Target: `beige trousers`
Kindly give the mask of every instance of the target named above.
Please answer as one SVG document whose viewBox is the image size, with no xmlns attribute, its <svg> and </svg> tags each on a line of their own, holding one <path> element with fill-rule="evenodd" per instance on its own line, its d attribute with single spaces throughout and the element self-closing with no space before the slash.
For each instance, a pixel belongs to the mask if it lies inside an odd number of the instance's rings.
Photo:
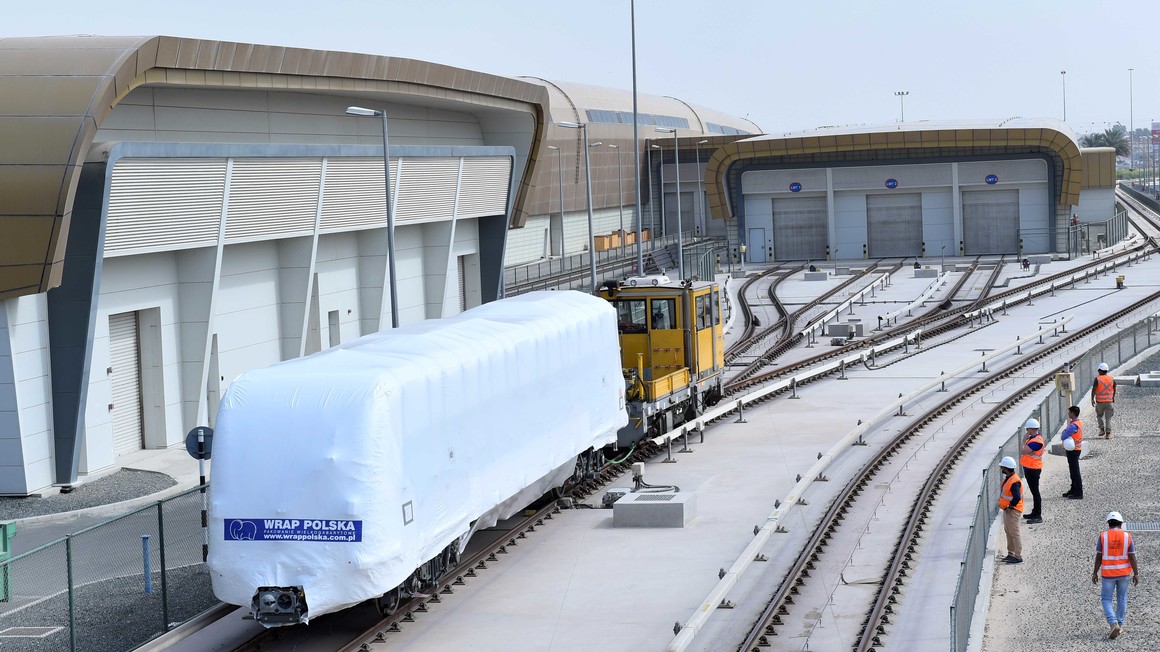
<svg viewBox="0 0 1160 652">
<path fill-rule="evenodd" d="M 1019 510 L 1011 509 L 1003 509 L 1004 529 L 1006 535 L 1008 555 L 1021 558 L 1022 552 L 1020 530 L 1022 515 Z"/>
</svg>

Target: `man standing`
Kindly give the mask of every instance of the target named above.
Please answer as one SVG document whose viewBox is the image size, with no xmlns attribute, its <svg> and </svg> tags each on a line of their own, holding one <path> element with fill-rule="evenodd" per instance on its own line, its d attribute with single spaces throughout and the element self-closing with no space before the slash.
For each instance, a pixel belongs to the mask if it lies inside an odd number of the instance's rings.
<svg viewBox="0 0 1160 652">
<path fill-rule="evenodd" d="M 1109 638 L 1114 639 L 1121 634 L 1125 622 L 1127 606 L 1129 572 L 1133 586 L 1138 584 L 1138 568 L 1131 534 L 1122 529 L 1123 518 L 1119 512 L 1111 511 L 1106 518 L 1108 529 L 1100 535 L 1097 541 L 1095 563 L 1092 576 L 1092 584 L 1097 584 L 1102 577 L 1101 600 L 1106 619 L 1110 627 Z M 1113 610 L 1113 591 L 1116 595 L 1116 604 Z"/>
<path fill-rule="evenodd" d="M 999 502 L 999 507 L 1003 515 L 1008 554 L 1002 561 L 1009 564 L 1018 564 L 1023 563 L 1021 552 L 1020 522 L 1024 503 L 1020 478 L 1015 472 L 1015 460 L 1009 456 L 1004 456 L 999 463 L 1003 479 L 1002 490 Z"/>
<path fill-rule="evenodd" d="M 1082 450 L 1083 430 L 1083 425 L 1079 418 L 1080 410 L 1079 406 L 1072 406 L 1068 408 L 1069 422 L 1063 431 L 1061 438 L 1065 449 L 1068 465 L 1071 485 L 1069 490 L 1061 495 L 1065 498 L 1072 499 L 1083 499 L 1083 488 L 1079 465 Z"/>
<path fill-rule="evenodd" d="M 1108 373 L 1110 367 L 1105 363 L 1099 363 L 1098 372 L 1093 384 L 1091 401 L 1095 411 L 1100 436 L 1110 440 L 1112 436 L 1111 420 L 1114 414 L 1114 403 L 1116 386 L 1114 378 Z"/>
<path fill-rule="evenodd" d="M 1021 449 L 1021 457 L 1020 462 L 1027 485 L 1033 500 L 1033 510 L 1022 517 L 1030 524 L 1042 523 L 1041 510 L 1041 497 L 1039 489 L 1039 482 L 1043 465 L 1043 455 L 1045 451 L 1044 440 L 1039 431 L 1040 425 L 1038 421 L 1032 418 L 1025 423 L 1026 437 Z"/>
</svg>

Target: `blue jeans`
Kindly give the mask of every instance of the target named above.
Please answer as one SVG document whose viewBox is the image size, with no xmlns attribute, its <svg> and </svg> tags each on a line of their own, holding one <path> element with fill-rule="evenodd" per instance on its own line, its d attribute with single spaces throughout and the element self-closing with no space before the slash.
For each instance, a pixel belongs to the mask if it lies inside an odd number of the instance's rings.
<svg viewBox="0 0 1160 652">
<path fill-rule="evenodd" d="M 1123 626 L 1125 622 L 1129 584 L 1132 576 L 1124 576 L 1112 578 L 1102 577 L 1101 600 L 1108 624 L 1113 625 L 1117 623 Z M 1113 612 L 1112 601 L 1113 589 L 1116 593 L 1116 608 Z"/>
</svg>

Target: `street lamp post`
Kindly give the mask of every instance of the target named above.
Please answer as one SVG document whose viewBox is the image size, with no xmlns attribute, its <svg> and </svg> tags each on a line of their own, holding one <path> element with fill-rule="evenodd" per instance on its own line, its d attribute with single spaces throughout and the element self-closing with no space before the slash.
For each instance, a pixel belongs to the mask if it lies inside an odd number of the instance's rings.
<svg viewBox="0 0 1160 652">
<path fill-rule="evenodd" d="M 1066 70 L 1062 70 L 1060 71 L 1062 82 L 1063 113 L 1063 121 L 1066 122 Z"/>
<path fill-rule="evenodd" d="M 700 145 L 708 143 L 707 138 L 696 142 L 696 158 L 697 162 L 696 167 L 698 176 L 697 195 L 697 200 L 695 208 L 694 220 L 699 229 L 699 234 L 703 234 L 707 233 L 707 221 L 704 214 L 704 208 L 702 184 L 702 173 L 699 155 L 699 149 Z"/>
<path fill-rule="evenodd" d="M 590 262 L 590 276 L 592 292 L 596 287 L 596 275 L 594 229 L 593 219 L 591 173 L 589 147 L 587 128 L 587 123 L 561 122 L 557 126 L 581 130 L 585 156 L 586 189 L 587 197 L 587 211 L 589 246 Z"/>
<path fill-rule="evenodd" d="M 637 234 L 637 275 L 644 275 L 643 248 L 643 228 L 640 175 L 640 148 L 638 106 L 635 25 L 635 0 L 630 0 L 630 12 L 632 67 L 633 123 L 634 178 L 635 182 L 635 212 L 637 224 L 636 230 Z"/>
<path fill-rule="evenodd" d="M 624 229 L 623 200 L 623 178 L 621 170 L 621 155 L 619 146 L 615 144 L 609 144 L 608 146 L 616 150 L 617 158 L 617 170 L 619 194 L 618 205 L 619 205 L 620 233 L 621 242 L 620 245 L 622 252 L 625 245 L 626 233 Z"/>
<path fill-rule="evenodd" d="M 905 122 L 904 113 L 904 99 L 909 93 L 909 91 L 897 91 L 893 93 L 899 97 L 900 103 L 900 122 Z"/>
<path fill-rule="evenodd" d="M 346 114 L 364 117 L 381 116 L 382 120 L 383 150 L 383 156 L 385 187 L 385 203 L 387 223 L 387 244 L 389 295 L 391 311 L 392 328 L 399 328 L 399 316 L 397 296 L 397 283 L 394 238 L 394 220 L 391 196 L 391 179 L 389 155 L 388 126 L 388 117 L 384 110 L 376 110 L 355 106 L 351 106 L 346 109 Z"/>
<path fill-rule="evenodd" d="M 942 244 L 940 251 L 940 261 L 941 273 L 945 273 L 946 269 L 945 268 L 945 252 L 946 244 Z"/>
<path fill-rule="evenodd" d="M 559 203 L 560 221 L 560 227 L 562 232 L 564 221 L 563 198 L 562 150 L 559 146 L 548 145 L 548 149 L 553 150 L 557 152 L 558 166 Z M 563 233 L 561 232 L 559 236 L 561 240 L 560 254 L 564 255 L 563 246 Z"/>
<path fill-rule="evenodd" d="M 684 270 L 683 233 L 681 203 L 680 177 L 679 168 L 679 142 L 676 128 L 657 127 L 656 131 L 662 133 L 672 133 L 674 141 L 676 197 L 678 228 L 678 268 L 679 280 L 685 280 Z"/>
<path fill-rule="evenodd" d="M 1131 163 L 1130 168 L 1134 171 L 1136 163 L 1136 156 L 1134 124 L 1134 112 L 1133 89 L 1133 68 L 1129 68 L 1130 105 L 1130 135 Z"/>
</svg>

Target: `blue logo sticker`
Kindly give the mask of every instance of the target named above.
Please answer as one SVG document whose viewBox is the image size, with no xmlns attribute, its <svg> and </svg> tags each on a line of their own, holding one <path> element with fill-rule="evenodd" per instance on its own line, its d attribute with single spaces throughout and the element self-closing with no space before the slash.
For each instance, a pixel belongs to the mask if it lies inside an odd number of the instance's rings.
<svg viewBox="0 0 1160 652">
<path fill-rule="evenodd" d="M 362 542 L 362 520 L 281 519 L 224 519 L 224 540 L 229 541 L 317 541 L 340 542 Z"/>
<path fill-rule="evenodd" d="M 891 178 L 885 181 L 885 186 L 890 189 L 894 189 L 898 187 L 898 180 Z"/>
<path fill-rule="evenodd" d="M 791 192 L 800 192 L 802 189 L 802 184 L 798 182 L 794 182 L 790 184 L 789 188 Z"/>
<path fill-rule="evenodd" d="M 988 184 L 993 185 L 997 183 L 998 179 L 997 175 L 991 174 L 985 177 L 985 182 Z"/>
</svg>

